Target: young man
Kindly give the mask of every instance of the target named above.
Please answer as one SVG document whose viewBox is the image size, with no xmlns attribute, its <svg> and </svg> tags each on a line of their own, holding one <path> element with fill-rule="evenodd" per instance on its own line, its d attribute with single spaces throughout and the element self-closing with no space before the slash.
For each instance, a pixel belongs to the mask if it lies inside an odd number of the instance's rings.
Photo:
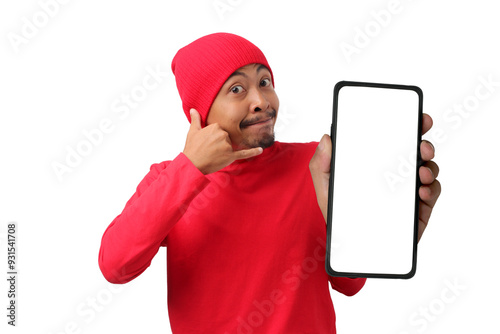
<svg viewBox="0 0 500 334">
<path fill-rule="evenodd" d="M 233 34 L 219 33 L 203 37 L 180 49 L 173 60 L 172 67 L 186 116 L 191 123 L 184 150 L 175 159 L 152 165 L 150 171 L 138 186 L 136 192 L 103 235 L 98 264 L 107 280 L 114 283 L 125 283 L 140 275 L 148 266 L 161 246 L 167 246 L 168 307 L 172 333 L 335 333 L 335 315 L 328 286 L 348 296 L 357 294 L 366 280 L 328 277 L 324 267 L 326 236 L 325 224 L 331 145 L 330 136 L 324 135 L 320 143 L 283 143 L 274 141 L 274 128 L 279 108 L 271 68 L 262 52 L 247 40 Z M 429 160 L 433 158 L 433 149 L 429 142 L 422 142 L 422 155 L 428 164 L 419 171 L 424 186 L 420 189 L 421 205 L 421 235 L 440 192 L 437 165 Z M 431 127 L 430 117 L 426 116 L 424 122 L 425 132 Z"/>
</svg>

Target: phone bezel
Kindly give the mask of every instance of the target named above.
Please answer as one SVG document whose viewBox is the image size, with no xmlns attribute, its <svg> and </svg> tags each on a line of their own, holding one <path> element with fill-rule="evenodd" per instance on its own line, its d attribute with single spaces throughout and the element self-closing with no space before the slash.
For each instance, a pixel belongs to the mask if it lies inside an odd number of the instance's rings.
<svg viewBox="0 0 500 334">
<path fill-rule="evenodd" d="M 418 170 L 422 163 L 420 147 L 422 133 L 423 103 L 423 92 L 419 87 L 410 85 L 391 84 L 367 82 L 345 81 L 340 81 L 334 86 L 333 110 L 331 130 L 332 150 L 328 198 L 326 259 L 325 263 L 327 272 L 329 276 L 356 278 L 362 277 L 369 278 L 409 279 L 416 274 L 417 257 L 418 225 L 418 219 L 419 203 L 418 190 L 421 184 L 418 174 Z M 373 273 L 343 272 L 334 270 L 330 265 L 331 242 L 332 228 L 332 201 L 334 189 L 335 161 L 336 134 L 338 107 L 338 98 L 340 90 L 347 86 L 368 87 L 392 89 L 405 90 L 412 90 L 418 94 L 418 135 L 416 140 L 417 146 L 416 176 L 415 185 L 415 203 L 414 226 L 413 244 L 412 265 L 411 270 L 407 273 L 402 274 L 384 273 Z"/>
</svg>

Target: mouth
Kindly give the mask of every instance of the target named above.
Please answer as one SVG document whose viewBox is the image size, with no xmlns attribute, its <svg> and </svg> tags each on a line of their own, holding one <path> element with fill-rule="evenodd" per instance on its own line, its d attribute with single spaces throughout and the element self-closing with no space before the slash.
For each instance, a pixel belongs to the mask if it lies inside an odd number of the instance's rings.
<svg viewBox="0 0 500 334">
<path fill-rule="evenodd" d="M 243 122 L 243 124 L 241 124 L 241 128 L 243 129 L 249 127 L 261 125 L 265 125 L 269 123 L 274 119 L 276 115 L 276 111 L 273 110 L 272 112 L 268 112 L 265 116 L 259 119 L 253 120 L 249 122 Z"/>
<path fill-rule="evenodd" d="M 271 118 L 265 118 L 261 120 L 254 122 L 250 124 L 248 124 L 244 127 L 247 127 L 263 124 L 270 122 L 273 118 L 274 117 L 269 117 Z"/>
</svg>

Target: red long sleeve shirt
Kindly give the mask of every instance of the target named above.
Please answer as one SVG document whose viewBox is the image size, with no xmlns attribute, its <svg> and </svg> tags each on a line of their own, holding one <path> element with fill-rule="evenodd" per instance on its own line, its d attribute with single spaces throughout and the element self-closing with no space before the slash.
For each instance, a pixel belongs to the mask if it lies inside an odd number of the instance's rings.
<svg viewBox="0 0 500 334">
<path fill-rule="evenodd" d="M 328 284 L 341 293 L 351 296 L 358 292 L 365 283 L 365 279 L 334 278 L 327 275 L 325 268 L 326 225 L 318 204 L 309 168 L 309 162 L 314 153 L 318 143 L 275 143 L 260 155 L 250 159 L 237 161 L 215 173 L 203 175 L 182 152 L 174 160 L 152 165 L 150 171 L 141 182 L 120 215 L 116 217 L 104 233 L 99 254 L 99 265 L 105 278 L 112 283 L 125 283 L 140 275 L 148 266 L 161 246 L 167 246 L 168 309 L 172 333 L 218 333 L 225 334 L 254 333 L 335 333 L 335 315 Z"/>
</svg>

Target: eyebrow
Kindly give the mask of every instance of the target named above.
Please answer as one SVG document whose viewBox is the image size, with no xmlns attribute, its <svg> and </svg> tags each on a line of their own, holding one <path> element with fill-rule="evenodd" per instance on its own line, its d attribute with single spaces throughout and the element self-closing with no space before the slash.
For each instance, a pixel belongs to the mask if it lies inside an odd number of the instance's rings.
<svg viewBox="0 0 500 334">
<path fill-rule="evenodd" d="M 238 75 L 242 76 L 246 78 L 248 78 L 248 77 L 245 73 L 237 71 L 235 71 L 228 77 L 226 81 L 233 77 Z M 269 70 L 268 69 L 265 65 L 261 64 L 260 64 L 256 71 L 257 73 L 263 69 Z"/>
</svg>

